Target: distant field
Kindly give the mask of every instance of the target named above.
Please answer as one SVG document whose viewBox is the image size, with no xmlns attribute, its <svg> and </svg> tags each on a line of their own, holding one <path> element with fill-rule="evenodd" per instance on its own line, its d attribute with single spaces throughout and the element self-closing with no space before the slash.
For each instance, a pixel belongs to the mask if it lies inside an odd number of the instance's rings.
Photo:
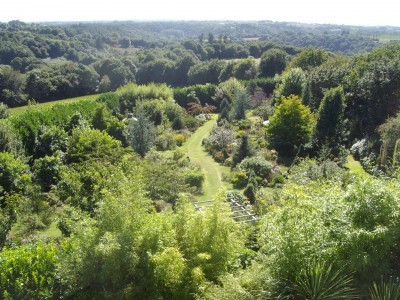
<svg viewBox="0 0 400 300">
<path fill-rule="evenodd" d="M 380 35 L 378 36 L 379 42 L 384 43 L 388 43 L 392 41 L 400 41 L 400 34 L 387 34 L 385 35 Z"/>
<path fill-rule="evenodd" d="M 27 110 L 29 109 L 40 110 L 46 109 L 51 107 L 56 104 L 65 103 L 71 103 L 80 101 L 85 100 L 94 101 L 101 94 L 94 94 L 96 95 L 91 95 L 78 97 L 74 98 L 59 100 L 42 103 L 39 103 L 34 105 L 30 105 L 13 108 L 10 109 L 11 113 L 12 116 L 16 116 L 21 114 Z"/>
</svg>

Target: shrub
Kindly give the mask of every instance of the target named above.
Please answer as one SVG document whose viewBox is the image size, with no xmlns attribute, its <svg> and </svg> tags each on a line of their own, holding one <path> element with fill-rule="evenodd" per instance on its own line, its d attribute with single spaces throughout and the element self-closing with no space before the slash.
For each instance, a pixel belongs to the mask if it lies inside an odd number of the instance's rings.
<svg viewBox="0 0 400 300">
<path fill-rule="evenodd" d="M 175 139 L 177 146 L 182 146 L 185 140 L 185 136 L 182 134 L 176 134 L 175 137 Z"/>
<path fill-rule="evenodd" d="M 236 171 L 231 173 L 231 181 L 233 185 L 234 188 L 240 189 L 246 186 L 246 185 L 248 181 L 248 177 L 246 171 Z"/>
<path fill-rule="evenodd" d="M 158 151 L 162 151 L 174 149 L 176 147 L 177 143 L 176 135 L 171 131 L 165 131 L 165 132 L 157 137 L 154 143 L 155 146 Z"/>
<path fill-rule="evenodd" d="M 35 180 L 39 183 L 42 188 L 43 192 L 48 192 L 52 185 L 56 185 L 60 178 L 60 171 L 61 161 L 58 156 L 46 156 L 35 160 L 33 168 L 34 172 L 34 176 Z"/>
<path fill-rule="evenodd" d="M 183 121 L 181 116 L 178 116 L 173 120 L 172 125 L 172 129 L 177 130 L 179 130 L 183 128 L 184 126 Z"/>
<path fill-rule="evenodd" d="M 254 156 L 256 157 L 252 157 L 246 158 L 239 164 L 239 168 L 244 170 L 249 173 L 250 171 L 254 171 L 256 175 L 262 178 L 268 178 L 272 173 L 272 168 L 273 168 L 272 164 L 264 159 L 265 158 Z"/>
<path fill-rule="evenodd" d="M 233 153 L 232 158 L 233 166 L 235 166 L 238 164 L 247 157 L 249 157 L 253 156 L 254 152 L 254 151 L 248 140 L 248 136 L 244 133 L 241 137 L 241 142 L 235 149 Z"/>
<path fill-rule="evenodd" d="M 314 124 L 314 117 L 309 108 L 303 105 L 301 99 L 297 96 L 292 95 L 286 98 L 282 96 L 282 103 L 276 109 L 274 113 L 271 117 L 267 129 L 268 140 L 271 146 L 278 150 L 281 154 L 292 154 L 296 148 L 309 142 L 311 137 Z"/>
<path fill-rule="evenodd" d="M 248 199 L 251 204 L 254 204 L 256 200 L 256 188 L 252 183 L 248 183 L 246 187 L 243 192 L 244 196 Z"/>
<path fill-rule="evenodd" d="M 117 94 L 113 92 L 109 92 L 101 95 L 95 100 L 98 102 L 103 103 L 114 116 L 118 116 L 121 113 L 120 108 L 120 104 L 119 99 Z"/>
<path fill-rule="evenodd" d="M 205 141 L 206 144 L 209 152 L 220 151 L 226 148 L 229 144 L 233 143 L 234 139 L 234 134 L 235 132 L 231 129 L 225 126 L 221 126 L 219 127 L 214 127 L 211 134 Z"/>
<path fill-rule="evenodd" d="M 223 163 L 227 157 L 225 156 L 223 151 L 217 151 L 213 154 L 213 158 L 216 162 L 220 163 Z"/>
<path fill-rule="evenodd" d="M 201 189 L 205 178 L 204 179 L 204 174 L 199 170 L 189 170 L 185 175 L 185 183 L 191 186 L 195 187 L 200 190 Z"/>
<path fill-rule="evenodd" d="M 56 249 L 54 245 L 46 245 L 38 242 L 38 244 L 21 246 L 14 249 L 3 249 L 0 261 L 0 298 L 5 299 L 52 299 L 55 295 L 56 278 L 55 277 Z"/>
</svg>

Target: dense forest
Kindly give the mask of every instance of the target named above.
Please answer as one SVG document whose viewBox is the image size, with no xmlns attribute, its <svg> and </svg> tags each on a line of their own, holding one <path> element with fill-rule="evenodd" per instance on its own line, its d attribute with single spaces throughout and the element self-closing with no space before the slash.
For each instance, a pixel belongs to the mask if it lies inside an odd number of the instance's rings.
<svg viewBox="0 0 400 300">
<path fill-rule="evenodd" d="M 400 191 L 399 163 L 400 159 L 400 46 L 396 41 L 400 29 L 392 27 L 365 27 L 266 22 L 130 22 L 26 24 L 17 20 L 0 25 L 0 299 L 394 299 L 400 299 Z"/>
</svg>

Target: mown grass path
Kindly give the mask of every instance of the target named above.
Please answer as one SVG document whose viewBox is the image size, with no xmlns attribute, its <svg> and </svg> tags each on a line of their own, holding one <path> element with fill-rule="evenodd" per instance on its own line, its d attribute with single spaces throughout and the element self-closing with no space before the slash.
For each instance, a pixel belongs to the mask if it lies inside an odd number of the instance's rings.
<svg viewBox="0 0 400 300">
<path fill-rule="evenodd" d="M 209 136 L 210 133 L 214 124 L 216 125 L 217 115 L 213 115 L 212 118 L 195 131 L 183 146 L 182 150 L 186 152 L 191 162 L 201 168 L 205 175 L 205 180 L 203 186 L 203 195 L 197 200 L 211 200 L 225 184 L 222 180 L 224 174 L 229 174 L 229 168 L 216 163 L 210 155 L 206 153 L 202 145 L 202 140 Z"/>
</svg>

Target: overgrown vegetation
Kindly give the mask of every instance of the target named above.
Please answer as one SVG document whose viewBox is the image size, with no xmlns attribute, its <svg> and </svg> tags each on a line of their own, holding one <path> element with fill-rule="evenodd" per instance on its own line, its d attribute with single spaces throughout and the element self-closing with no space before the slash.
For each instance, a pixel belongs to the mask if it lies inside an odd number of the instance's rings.
<svg viewBox="0 0 400 300">
<path fill-rule="evenodd" d="M 126 299 L 399 299 L 399 287 L 400 197 L 399 158 L 400 145 L 399 82 L 400 46 L 391 45 L 351 57 L 345 57 L 340 54 L 372 49 L 375 44 L 371 38 L 354 34 L 341 27 L 340 37 L 319 31 L 330 26 L 316 27 L 311 43 L 321 48 L 298 49 L 261 40 L 267 39 L 302 47 L 308 30 L 287 25 L 285 36 L 262 34 L 260 30 L 269 26 L 279 31 L 279 24 L 248 25 L 247 32 L 260 37 L 258 42 L 245 43 L 240 30 L 229 31 L 225 24 L 188 22 L 183 30 L 178 23 L 165 23 L 172 31 L 160 33 L 160 23 L 137 23 L 134 35 L 132 23 L 47 26 L 14 21 L 0 25 L 0 248 L 0 298 L 9 299 Z M 40 108 L 35 103 L 90 93 L 102 93 L 87 100 L 66 101 Z M 24 105 L 29 99 L 30 105 L 18 114 L 9 114 L 9 107 Z M 327 42 L 340 39 L 342 46 L 331 49 Z M 231 27 L 243 28 L 244 23 L 226 22 Z"/>
</svg>

